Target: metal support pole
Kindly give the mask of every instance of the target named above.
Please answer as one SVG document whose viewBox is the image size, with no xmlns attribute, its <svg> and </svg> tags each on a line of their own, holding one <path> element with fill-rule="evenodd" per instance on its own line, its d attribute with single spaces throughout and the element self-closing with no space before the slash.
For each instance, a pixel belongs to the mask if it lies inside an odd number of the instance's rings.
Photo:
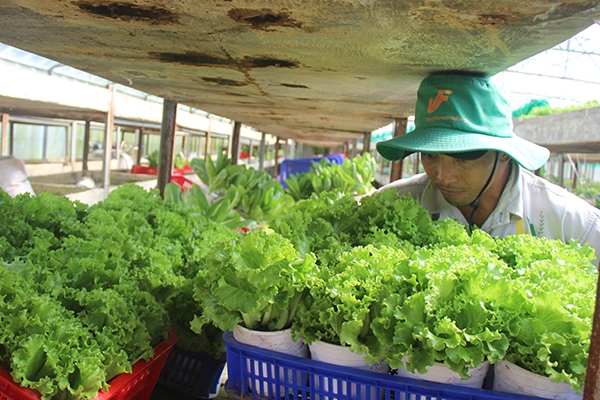
<svg viewBox="0 0 600 400">
<path fill-rule="evenodd" d="M 295 140 L 291 140 L 291 143 L 289 148 L 289 152 L 286 156 L 285 158 L 295 159 L 296 157 L 296 142 Z"/>
<path fill-rule="evenodd" d="M 42 158 L 43 160 L 47 160 L 48 156 L 49 145 L 48 134 L 48 126 L 44 124 L 43 129 L 43 136 L 42 143 L 43 141 L 42 152 Z"/>
<path fill-rule="evenodd" d="M 173 163 L 173 159 L 174 143 L 176 127 L 176 119 L 177 103 L 170 100 L 164 100 L 163 105 L 163 111 L 161 129 L 157 184 L 161 197 L 163 197 L 166 184 L 170 182 Z"/>
<path fill-rule="evenodd" d="M 571 190 L 574 191 L 577 187 L 577 181 L 579 178 L 579 161 L 575 161 L 573 164 L 573 183 L 571 186 Z"/>
</svg>

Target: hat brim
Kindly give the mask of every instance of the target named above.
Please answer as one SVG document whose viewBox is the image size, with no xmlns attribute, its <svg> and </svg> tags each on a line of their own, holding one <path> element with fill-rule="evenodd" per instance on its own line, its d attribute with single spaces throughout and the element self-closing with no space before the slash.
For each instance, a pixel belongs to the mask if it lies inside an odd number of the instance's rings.
<svg viewBox="0 0 600 400">
<path fill-rule="evenodd" d="M 514 135 L 509 137 L 500 137 L 445 128 L 430 127 L 432 128 L 418 128 L 410 132 L 376 144 L 377 151 L 385 158 L 392 161 L 400 160 L 412 153 L 418 152 L 435 153 L 456 153 L 480 150 L 492 150 L 504 152 L 525 168 L 532 171 L 536 170 L 544 166 L 548 159 L 550 154 L 548 149 Z"/>
</svg>

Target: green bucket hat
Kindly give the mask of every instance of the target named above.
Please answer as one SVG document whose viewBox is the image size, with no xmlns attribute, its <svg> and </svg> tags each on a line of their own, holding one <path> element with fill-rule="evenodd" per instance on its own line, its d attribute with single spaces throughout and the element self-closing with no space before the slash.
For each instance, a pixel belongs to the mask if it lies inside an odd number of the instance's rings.
<svg viewBox="0 0 600 400">
<path fill-rule="evenodd" d="M 410 132 L 376 144 L 377 151 L 386 159 L 394 161 L 402 159 L 412 153 L 416 152 L 453 154 L 483 150 L 493 150 L 504 152 L 529 171 L 541 168 L 549 158 L 548 149 L 516 136 L 513 131 L 511 110 L 508 102 L 499 89 L 486 77 L 481 77 L 452 74 L 430 75 L 422 81 L 418 91 L 415 113 L 415 129 Z"/>
</svg>

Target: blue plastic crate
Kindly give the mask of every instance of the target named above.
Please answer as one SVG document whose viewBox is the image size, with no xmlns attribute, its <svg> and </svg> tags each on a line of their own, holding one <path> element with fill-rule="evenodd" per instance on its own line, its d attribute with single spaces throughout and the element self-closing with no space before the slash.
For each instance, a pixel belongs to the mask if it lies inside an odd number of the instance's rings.
<svg viewBox="0 0 600 400">
<path fill-rule="evenodd" d="M 295 175 L 299 173 L 308 172 L 314 163 L 319 163 L 322 159 L 326 159 L 337 164 L 342 164 L 345 159 L 345 154 L 334 154 L 320 157 L 293 159 L 287 159 L 282 162 L 280 168 L 280 182 L 286 189 L 287 187 L 285 181 L 293 175 Z"/>
<path fill-rule="evenodd" d="M 544 400 L 538 397 L 527 396 L 496 392 L 491 390 L 467 388 L 453 385 L 436 383 L 361 370 L 354 368 L 334 365 L 314 360 L 288 355 L 243 344 L 234 339 L 232 332 L 225 332 L 223 337 L 226 344 L 228 380 L 225 384 L 225 389 L 228 395 L 237 399 L 255 399 L 334 400 L 471 400 Z"/>
<path fill-rule="evenodd" d="M 212 399 L 218 395 L 226 361 L 225 353 L 221 358 L 216 358 L 207 354 L 186 350 L 176 345 L 169 355 L 158 379 L 158 384 L 173 389 L 190 397 L 202 399 Z"/>
</svg>

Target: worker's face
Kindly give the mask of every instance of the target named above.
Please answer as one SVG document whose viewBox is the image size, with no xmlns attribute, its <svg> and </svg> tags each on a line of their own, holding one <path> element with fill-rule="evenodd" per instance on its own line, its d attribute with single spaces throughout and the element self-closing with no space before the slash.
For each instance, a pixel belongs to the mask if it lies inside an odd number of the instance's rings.
<svg viewBox="0 0 600 400">
<path fill-rule="evenodd" d="M 488 151 L 482 157 L 472 160 L 464 160 L 437 153 L 433 154 L 421 153 L 421 162 L 426 173 L 430 180 L 440 191 L 448 203 L 457 207 L 468 205 L 475 200 L 487 181 L 492 171 L 495 158 L 495 151 Z"/>
</svg>

